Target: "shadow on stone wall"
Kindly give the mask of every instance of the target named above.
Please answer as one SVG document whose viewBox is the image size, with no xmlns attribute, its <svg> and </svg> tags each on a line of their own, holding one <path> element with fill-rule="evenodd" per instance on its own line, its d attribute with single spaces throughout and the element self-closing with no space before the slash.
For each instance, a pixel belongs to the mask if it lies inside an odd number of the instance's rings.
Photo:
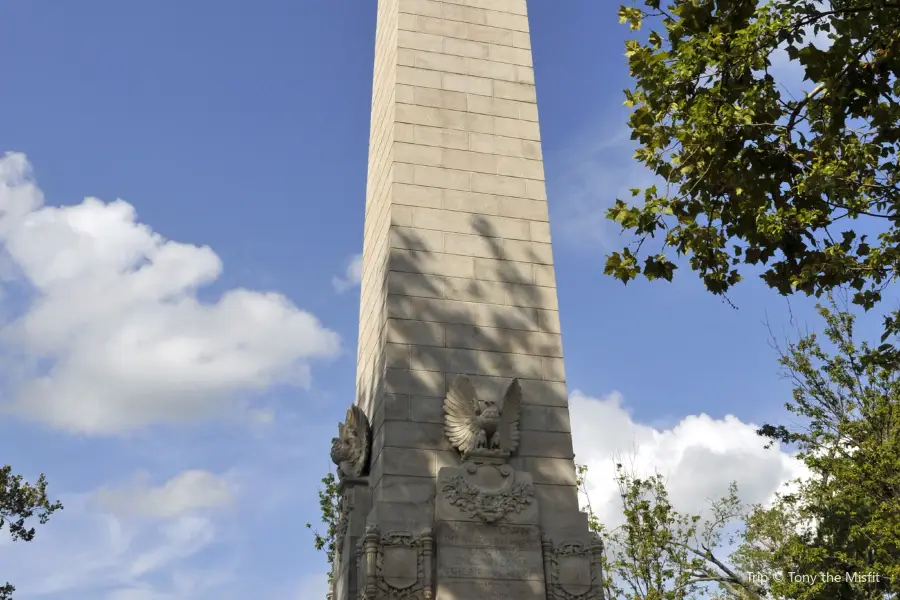
<svg viewBox="0 0 900 600">
<path fill-rule="evenodd" d="M 512 377 L 519 377 L 523 390 L 520 452 L 510 461 L 513 467 L 533 474 L 541 505 L 578 510 L 568 408 L 562 361 L 562 350 L 549 244 L 541 257 L 525 243 L 502 237 L 488 218 L 476 215 L 471 218 L 471 243 L 477 258 L 444 254 L 417 230 L 392 225 L 385 276 L 387 317 L 394 320 L 387 333 L 388 344 L 371 375 L 368 398 L 358 399 L 370 415 L 373 424 L 372 481 L 376 500 L 428 505 L 434 498 L 434 479 L 440 467 L 460 465 L 459 453 L 450 446 L 443 432 L 443 400 L 449 385 L 459 373 L 469 376 L 480 397 L 500 400 Z M 535 265 L 545 273 L 547 286 L 535 286 Z M 467 272 L 466 261 L 475 263 L 476 272 Z"/>
</svg>

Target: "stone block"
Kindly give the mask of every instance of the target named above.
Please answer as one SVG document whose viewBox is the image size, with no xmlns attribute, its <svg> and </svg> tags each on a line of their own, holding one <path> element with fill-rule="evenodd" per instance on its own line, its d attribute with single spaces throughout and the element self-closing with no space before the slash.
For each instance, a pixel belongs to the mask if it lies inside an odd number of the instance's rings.
<svg viewBox="0 0 900 600">
<path fill-rule="evenodd" d="M 443 51 L 447 53 L 464 57 L 481 59 L 489 57 L 489 45 L 462 39 L 448 38 L 443 39 Z"/>
<path fill-rule="evenodd" d="M 416 125 L 413 132 L 414 139 L 417 144 L 437 146 L 437 147 L 464 150 L 468 149 L 468 132 L 461 130 L 446 129 Z M 455 94 L 455 92 L 451 92 L 440 90 L 442 94 Z M 454 102 L 445 102 L 445 104 L 457 104 Z"/>
<path fill-rule="evenodd" d="M 401 65 L 396 67 L 396 71 L 397 83 L 428 88 L 441 88 L 442 75 L 441 72 L 406 66 Z M 501 95 L 497 97 L 509 97 Z"/>
<path fill-rule="evenodd" d="M 534 180 L 526 181 L 526 197 L 530 199 L 547 201 L 547 196 L 545 181 Z"/>
<path fill-rule="evenodd" d="M 538 310 L 537 315 L 539 324 L 538 329 L 542 331 L 554 333 L 560 333 L 561 329 L 558 310 Z"/>
<path fill-rule="evenodd" d="M 478 304 L 473 307 L 474 324 L 485 327 L 513 330 L 540 331 L 540 326 L 537 311 L 530 308 L 514 306 L 504 306 L 485 304 Z"/>
<path fill-rule="evenodd" d="M 499 158 L 495 155 L 462 150 L 444 149 L 440 154 L 440 160 L 443 166 L 452 169 L 463 170 L 472 172 L 493 174 L 497 173 Z"/>
<path fill-rule="evenodd" d="M 500 197 L 498 206 L 499 214 L 503 216 L 524 219 L 532 221 L 540 221 L 547 222 L 549 218 L 547 203 L 544 201 L 536 201 L 522 198 Z"/>
<path fill-rule="evenodd" d="M 530 284 L 534 282 L 534 265 L 530 263 L 520 263 L 512 261 L 500 260 L 484 258 L 474 258 L 474 277 L 478 279 L 511 283 L 525 283 Z"/>
<path fill-rule="evenodd" d="M 559 335 L 525 330 L 514 330 L 492 329 L 480 326 L 475 326 L 446 324 L 444 332 L 445 336 L 445 345 L 449 347 L 464 348 L 497 352 L 511 352 L 536 356 L 562 357 L 561 339 Z"/>
<path fill-rule="evenodd" d="M 409 318 L 427 321 L 433 321 L 445 323 L 468 324 L 475 324 L 474 307 L 473 303 L 453 300 L 426 298 L 408 298 L 408 310 Z"/>
<path fill-rule="evenodd" d="M 573 459 L 574 455 L 570 433 L 528 430 L 522 430 L 518 455 L 524 457 L 539 457 Z"/>
<path fill-rule="evenodd" d="M 413 448 L 402 448 L 387 446 L 382 449 L 379 457 L 382 462 L 381 469 L 383 475 L 396 475 L 426 477 L 431 477 L 433 469 L 432 457 L 430 451 Z"/>
<path fill-rule="evenodd" d="M 465 190 L 467 191 L 471 189 L 470 178 L 471 174 L 469 172 L 433 167 L 415 165 L 414 170 L 414 184 L 418 185 L 438 187 L 448 189 Z"/>
<path fill-rule="evenodd" d="M 471 235 L 448 233 L 443 233 L 443 251 L 450 254 L 460 255 L 472 257 L 489 258 L 499 257 L 503 253 L 500 238 L 488 238 L 478 235 Z"/>
<path fill-rule="evenodd" d="M 503 175 L 535 180 L 544 180 L 543 162 L 538 160 L 533 160 L 512 156 L 499 156 L 496 160 L 496 171 L 499 175 Z"/>
<path fill-rule="evenodd" d="M 506 240 L 503 246 L 503 258 L 507 260 L 535 263 L 549 265 L 553 264 L 552 248 L 550 244 L 544 244 L 535 242 L 516 240 Z M 429 238 L 429 245 L 433 241 Z"/>
<path fill-rule="evenodd" d="M 397 394 L 435 396 L 442 396 L 444 387 L 443 374 L 427 371 L 414 371 L 403 369 L 385 369 L 385 392 L 391 394 Z"/>
<path fill-rule="evenodd" d="M 423 346 L 444 346 L 445 341 L 444 326 L 440 323 L 406 320 L 388 319 L 386 325 L 386 342 L 397 344 L 407 344 Z"/>
<path fill-rule="evenodd" d="M 529 33 L 523 32 L 514 32 L 512 45 L 518 48 L 529 49 L 529 51 L 532 47 Z"/>
<path fill-rule="evenodd" d="M 542 360 L 542 369 L 541 378 L 550 381 L 558 381 L 563 382 L 566 380 L 565 373 L 565 368 L 563 359 L 559 358 L 543 357 Z"/>
<path fill-rule="evenodd" d="M 414 30 L 425 33 L 447 37 L 460 38 L 467 38 L 467 24 L 463 22 L 447 20 L 437 18 L 418 16 L 415 22 Z M 511 39 L 511 42 L 515 40 Z"/>
<path fill-rule="evenodd" d="M 533 66 L 531 51 L 528 50 L 505 45 L 489 45 L 489 57 L 491 61 L 506 63 L 529 67 Z"/>
<path fill-rule="evenodd" d="M 429 252 L 440 252 L 443 246 L 443 237 L 440 232 L 426 230 L 407 227 L 392 226 L 390 230 L 389 244 L 391 248 L 414 250 L 419 250 Z"/>
<path fill-rule="evenodd" d="M 423 165 L 438 167 L 442 166 L 442 155 L 441 148 L 437 147 L 423 145 L 395 142 L 394 147 L 394 157 L 397 161 L 408 164 Z"/>
<path fill-rule="evenodd" d="M 470 59 L 466 61 L 467 74 L 478 77 L 497 80 L 512 81 L 517 81 L 517 73 L 515 65 L 487 60 L 477 59 Z"/>
<path fill-rule="evenodd" d="M 445 210 L 477 213 L 481 215 L 499 215 L 499 199 L 493 195 L 453 190 L 447 190 L 443 195 L 443 199 L 442 206 Z"/>
<path fill-rule="evenodd" d="M 475 192 L 499 195 L 504 196 L 521 197 L 525 195 L 526 187 L 525 180 L 519 178 L 478 173 L 473 173 L 471 176 L 471 190 Z"/>
<path fill-rule="evenodd" d="M 467 75 L 459 75 L 451 73 L 443 73 L 440 87 L 445 90 L 485 96 L 490 96 L 495 93 L 491 80 L 479 77 L 474 77 Z"/>
<path fill-rule="evenodd" d="M 468 67 L 466 58 L 450 54 L 417 51 L 414 58 L 414 64 L 418 68 L 440 71 L 446 73 L 453 73 L 465 75 L 468 71 Z"/>
<path fill-rule="evenodd" d="M 568 407 L 568 397 L 565 382 L 544 381 L 530 380 L 520 382 L 522 387 L 523 392 L 524 402 L 531 404 L 555 407 Z"/>
<path fill-rule="evenodd" d="M 454 37 L 463 37 L 469 40 L 486 43 L 512 46 L 516 45 L 516 39 L 514 31 L 490 26 L 474 24 L 465 24 L 464 36 L 451 36 Z"/>
<path fill-rule="evenodd" d="M 537 104 L 533 103 L 523 103 L 518 103 L 518 118 L 524 120 L 533 122 L 537 122 L 539 121 Z"/>
<path fill-rule="evenodd" d="M 398 46 L 401 48 L 407 48 L 426 51 L 436 52 L 440 52 L 443 46 L 441 36 L 411 31 L 400 30 L 398 33 Z"/>
<path fill-rule="evenodd" d="M 446 278 L 443 290 L 445 299 L 469 302 L 503 304 L 506 293 L 505 284 L 498 282 L 458 278 Z"/>
<path fill-rule="evenodd" d="M 400 13 L 407 13 L 417 15 L 422 15 L 432 17 L 441 17 L 441 2 L 433 0 L 399 0 L 398 9 Z"/>
<path fill-rule="evenodd" d="M 541 357 L 524 354 L 514 354 L 510 353 L 477 351 L 477 368 L 474 372 L 478 375 L 539 379 L 543 370 Z M 457 369 L 453 369 L 454 372 L 467 372 Z"/>
<path fill-rule="evenodd" d="M 387 421 L 384 425 L 384 437 L 388 446 L 411 449 L 432 450 L 449 450 L 450 446 L 444 434 L 443 425 L 430 423 L 421 423 L 413 421 Z"/>
<path fill-rule="evenodd" d="M 518 102 L 484 96 L 469 94 L 467 97 L 467 110 L 470 112 L 513 119 L 519 119 L 520 106 Z"/>
<path fill-rule="evenodd" d="M 396 475 L 383 475 L 375 488 L 374 498 L 376 502 L 400 502 L 423 505 L 434 501 L 435 480 L 431 477 L 415 477 Z"/>
<path fill-rule="evenodd" d="M 539 124 L 535 121 L 529 121 L 516 118 L 494 117 L 493 132 L 498 135 L 536 141 L 540 141 L 540 133 Z M 517 107 L 522 106 L 517 103 Z"/>
<path fill-rule="evenodd" d="M 444 392 L 440 392 L 440 396 L 414 396 L 410 397 L 410 419 L 417 422 L 444 424 L 444 413 L 443 409 L 444 397 Z"/>
<path fill-rule="evenodd" d="M 551 230 L 548 222 L 544 221 L 534 221 L 529 223 L 529 236 L 531 241 L 543 243 L 551 243 Z"/>
<path fill-rule="evenodd" d="M 392 271 L 388 273 L 388 293 L 409 296 L 413 296 L 439 298 L 443 296 L 443 281 L 433 276 L 428 276 L 421 274 Z"/>
<path fill-rule="evenodd" d="M 567 407 L 555 406 L 544 406 L 542 397 L 526 396 L 522 399 L 524 404 L 521 409 L 520 430 L 531 430 L 570 433 L 571 429 L 569 412 Z"/>
<path fill-rule="evenodd" d="M 508 284 L 505 303 L 511 306 L 520 306 L 554 310 L 558 309 L 558 298 L 554 287 L 544 287 L 539 285 L 519 284 Z M 533 265 L 539 267 L 544 265 Z"/>
<path fill-rule="evenodd" d="M 483 9 L 459 4 L 449 3 L 445 3 L 443 7 L 443 18 L 455 21 L 459 21 L 467 23 L 486 24 L 486 13 L 488 12 Z"/>
<path fill-rule="evenodd" d="M 406 369 L 410 368 L 410 348 L 407 344 L 387 343 L 385 349 L 385 360 L 387 368 L 397 368 Z"/>
</svg>

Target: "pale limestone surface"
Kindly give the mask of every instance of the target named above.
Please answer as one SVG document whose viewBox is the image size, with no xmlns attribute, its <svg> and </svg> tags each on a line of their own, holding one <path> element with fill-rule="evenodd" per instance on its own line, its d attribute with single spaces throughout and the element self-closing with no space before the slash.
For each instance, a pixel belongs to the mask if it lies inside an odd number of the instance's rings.
<svg viewBox="0 0 900 600">
<path fill-rule="evenodd" d="M 533 486 L 535 505 L 527 551 L 529 569 L 541 552 L 540 538 L 587 540 L 587 523 L 578 506 L 553 261 L 526 0 L 378 0 L 358 348 L 357 403 L 368 413 L 373 432 L 370 496 L 356 503 L 367 508 L 366 522 L 384 532 L 393 527 L 416 532 L 435 527 L 438 600 L 544 598 L 544 567 L 515 584 L 493 585 L 488 577 L 463 578 L 448 587 L 440 583 L 450 554 L 441 554 L 442 533 L 460 518 L 446 514 L 437 479 L 442 469 L 459 470 L 461 459 L 444 434 L 443 399 L 456 374 L 467 374 L 481 398 L 500 398 L 513 377 L 519 378 L 523 392 L 520 446 L 508 464 Z M 335 600 L 352 599 L 365 582 L 354 580 L 353 549 L 345 547 L 338 562 Z M 347 536 L 355 545 L 365 532 L 356 513 Z M 476 560 L 454 572 L 481 568 Z"/>
</svg>

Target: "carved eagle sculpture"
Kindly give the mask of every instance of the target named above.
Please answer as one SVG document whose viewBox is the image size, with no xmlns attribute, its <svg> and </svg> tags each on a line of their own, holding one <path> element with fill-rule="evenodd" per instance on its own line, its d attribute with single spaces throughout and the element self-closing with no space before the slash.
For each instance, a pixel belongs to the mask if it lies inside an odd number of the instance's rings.
<svg viewBox="0 0 900 600">
<path fill-rule="evenodd" d="M 363 410 L 355 404 L 348 409 L 345 422 L 338 425 L 338 437 L 332 439 L 331 456 L 332 461 L 338 466 L 338 474 L 340 479 L 361 477 L 367 474 L 369 456 L 371 445 L 371 434 L 369 422 Z"/>
<path fill-rule="evenodd" d="M 506 391 L 502 405 L 498 407 L 496 401 L 478 399 L 473 384 L 465 375 L 458 375 L 452 384 L 444 401 L 445 423 L 445 432 L 452 445 L 458 449 L 465 458 L 474 452 L 490 455 L 508 456 L 517 449 L 520 436 L 519 429 L 520 409 L 522 392 L 518 379 L 513 379 Z"/>
</svg>

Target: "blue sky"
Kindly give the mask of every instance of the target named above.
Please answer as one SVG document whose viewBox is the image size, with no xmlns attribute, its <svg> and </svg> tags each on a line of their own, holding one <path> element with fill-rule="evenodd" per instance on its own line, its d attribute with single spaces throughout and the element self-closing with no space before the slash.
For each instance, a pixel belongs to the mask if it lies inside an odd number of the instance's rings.
<svg viewBox="0 0 900 600">
<path fill-rule="evenodd" d="M 5 382 L 0 453 L 29 478 L 43 471 L 67 505 L 29 546 L 0 542 L 0 578 L 18 584 L 21 598 L 141 600 L 259 597 L 306 598 L 321 591 L 325 565 L 303 524 L 317 519 L 316 483 L 329 467 L 328 442 L 354 394 L 358 288 L 335 289 L 353 256 L 361 250 L 376 2 L 203 1 L 142 3 L 95 0 L 51 2 L 5 2 L 0 9 L 0 55 L 6 57 L 0 100 L 0 150 L 27 155 L 37 188 L 24 179 L 25 159 L 17 155 L 0 166 L 0 213 L 9 215 L 12 200 L 27 204 L 33 227 L 0 224 L 4 244 L 1 342 Z M 617 230 L 603 220 L 604 208 L 650 178 L 631 158 L 621 92 L 629 84 L 622 46 L 628 29 L 618 24 L 615 3 L 531 1 L 530 16 L 569 386 L 578 420 L 575 443 L 580 459 L 597 464 L 593 484 L 602 500 L 608 492 L 603 475 L 611 452 L 634 450 L 647 464 L 683 474 L 685 505 L 728 484 L 730 466 L 749 472 L 750 500 L 764 497 L 795 468 L 784 453 L 761 453 L 751 425 L 779 416 L 788 394 L 762 322 L 768 317 L 779 331 L 788 325 L 787 301 L 752 280 L 733 293 L 736 310 L 706 293 L 690 272 L 671 284 L 623 284 L 602 276 L 603 255 L 618 244 Z M 129 297 L 112 264 L 130 264 L 131 271 L 149 261 L 164 277 L 186 278 L 177 303 L 165 294 Z M 208 352 L 220 370 L 192 370 L 202 394 L 159 381 L 160 351 L 171 361 Z M 127 356 L 108 349 L 149 331 L 155 346 Z M 66 234 L 78 222 L 110 244 L 82 247 Z M 796 320 L 816 326 L 807 301 L 791 301 Z M 54 262 L 46 257 L 73 256 L 76 263 Z M 51 383 L 38 376 L 55 364 Z"/>
</svg>

